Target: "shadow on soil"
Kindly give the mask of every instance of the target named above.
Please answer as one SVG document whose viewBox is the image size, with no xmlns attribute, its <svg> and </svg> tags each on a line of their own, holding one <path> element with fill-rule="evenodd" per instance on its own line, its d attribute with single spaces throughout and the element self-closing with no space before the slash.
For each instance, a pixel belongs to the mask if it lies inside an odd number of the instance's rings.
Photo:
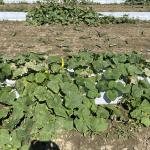
<svg viewBox="0 0 150 150">
<path fill-rule="evenodd" d="M 35 140 L 33 141 L 32 141 L 30 146 L 28 150 L 60 150 L 58 145 L 55 143 L 51 141 L 39 141 Z"/>
</svg>

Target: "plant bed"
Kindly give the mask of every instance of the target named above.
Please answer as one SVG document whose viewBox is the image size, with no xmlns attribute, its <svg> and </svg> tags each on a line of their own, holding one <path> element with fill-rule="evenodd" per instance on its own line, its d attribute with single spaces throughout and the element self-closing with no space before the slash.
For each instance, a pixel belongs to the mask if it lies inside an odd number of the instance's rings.
<svg viewBox="0 0 150 150">
<path fill-rule="evenodd" d="M 50 2 L 51 3 L 40 3 L 40 5 L 30 10 L 27 15 L 27 20 L 30 24 L 37 25 L 51 24 L 55 24 L 59 23 L 63 25 L 74 24 L 79 24 L 83 23 L 88 25 L 97 26 L 101 24 L 106 24 L 113 23 L 111 24 L 130 23 L 135 23 L 136 21 L 136 19 L 131 19 L 127 16 L 124 15 L 124 16 L 116 18 L 112 16 L 105 16 L 101 14 L 98 13 L 91 8 L 86 7 L 82 7 L 78 5 L 72 4 L 74 5 L 68 4 L 62 4 Z"/>
<path fill-rule="evenodd" d="M 20 55 L 12 59 L 12 58 L 0 55 L 0 79 L 1 83 L 0 88 L 0 101 L 1 107 L 0 111 L 1 123 L 0 132 L 1 139 L 0 148 L 4 149 L 23 148 L 27 146 L 31 140 L 48 140 L 63 131 L 69 131 L 76 130 L 84 135 L 93 134 L 98 134 L 108 129 L 111 121 L 112 120 L 116 122 L 119 121 L 128 124 L 134 123 L 138 125 L 141 124 L 148 127 L 150 124 L 149 113 L 150 103 L 150 85 L 149 81 L 150 73 L 150 65 L 149 60 L 147 60 L 140 55 L 134 52 L 125 54 L 114 54 L 110 53 L 98 54 L 83 50 L 77 54 L 64 57 L 56 56 L 46 56 L 41 54 L 31 53 Z M 100 92 L 106 91 L 106 96 L 109 102 L 114 101 L 119 95 L 123 95 L 121 101 L 115 105 L 98 105 L 95 103 L 95 99 L 100 96 Z M 124 84 L 120 82 L 115 82 L 118 80 L 123 80 Z"/>
</svg>

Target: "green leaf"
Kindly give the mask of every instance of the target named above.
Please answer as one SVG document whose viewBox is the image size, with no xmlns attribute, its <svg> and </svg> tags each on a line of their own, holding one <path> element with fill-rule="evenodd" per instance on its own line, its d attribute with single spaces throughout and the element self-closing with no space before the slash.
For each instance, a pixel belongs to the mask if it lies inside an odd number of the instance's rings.
<svg viewBox="0 0 150 150">
<path fill-rule="evenodd" d="M 22 68 L 17 68 L 13 73 L 13 78 L 15 78 L 21 76 L 22 76 L 28 72 L 28 69 L 25 67 L 20 67 Z"/>
<path fill-rule="evenodd" d="M 142 74 L 142 70 L 134 65 L 129 65 L 127 66 L 127 70 L 129 74 L 130 75 L 141 75 Z"/>
<path fill-rule="evenodd" d="M 13 131 L 11 134 L 11 139 L 12 137 L 11 144 L 12 146 L 17 149 L 21 147 L 21 142 L 23 142 L 19 139 L 17 134 L 16 131 Z"/>
<path fill-rule="evenodd" d="M 8 130 L 4 129 L 0 129 L 0 147 L 1 149 L 4 145 L 9 144 L 11 139 L 9 134 Z"/>
<path fill-rule="evenodd" d="M 74 121 L 75 126 L 78 131 L 82 133 L 86 134 L 89 129 L 88 128 L 84 120 L 82 119 L 84 118 L 77 119 L 77 117 Z"/>
<path fill-rule="evenodd" d="M 2 81 L 6 78 L 12 75 L 10 74 L 12 73 L 10 65 L 8 64 L 2 63 L 4 64 L 0 64 L 0 81 Z"/>
<path fill-rule="evenodd" d="M 49 81 L 47 84 L 47 87 L 55 93 L 58 93 L 60 89 L 58 81 L 54 80 L 53 81 Z"/>
<path fill-rule="evenodd" d="M 65 82 L 60 85 L 61 87 L 62 92 L 67 95 L 71 92 L 73 92 L 77 94 L 78 93 L 79 93 L 78 87 L 74 84 L 73 83 Z"/>
<path fill-rule="evenodd" d="M 126 64 L 121 64 L 123 63 L 117 65 L 117 69 L 120 71 L 123 76 L 127 76 L 128 74 Z"/>
<path fill-rule="evenodd" d="M 62 101 L 61 97 L 56 94 L 54 95 L 50 94 L 52 95 L 49 94 L 47 98 L 46 102 L 49 108 L 53 108 L 60 107 L 62 105 Z"/>
<path fill-rule="evenodd" d="M 31 137 L 31 136 L 27 130 L 22 127 L 18 128 L 14 131 L 16 131 L 16 135 L 17 137 L 21 142 L 22 143 L 28 143 Z"/>
<path fill-rule="evenodd" d="M 98 82 L 96 86 L 97 88 L 101 93 L 101 91 L 105 91 L 109 89 L 108 84 L 109 83 L 105 80 L 101 80 L 99 81 Z"/>
<path fill-rule="evenodd" d="M 68 116 L 66 112 L 66 109 L 62 106 L 58 106 L 60 107 L 56 107 L 55 106 L 54 111 L 57 116 L 66 117 L 67 119 Z"/>
<path fill-rule="evenodd" d="M 53 119 L 48 109 L 45 104 L 40 104 L 36 105 L 34 114 L 33 121 L 35 122 L 34 126 L 35 124 L 35 128 L 39 129 L 43 127 L 48 124 L 50 125 L 51 123 L 49 122 L 53 121 Z"/>
<path fill-rule="evenodd" d="M 82 77 L 79 76 L 75 78 L 76 84 L 79 86 L 84 86 L 85 80 L 85 79 L 86 78 Z"/>
<path fill-rule="evenodd" d="M 143 88 L 142 90 L 139 86 L 138 88 L 138 85 L 133 85 L 132 88 L 132 93 L 131 93 L 133 97 L 138 98 L 140 98 L 143 94 Z"/>
<path fill-rule="evenodd" d="M 50 141 L 51 138 L 53 134 L 53 133 L 52 129 L 54 129 L 49 126 L 47 125 L 45 126 L 41 129 L 40 130 L 37 136 L 38 136 L 38 140 L 43 141 Z"/>
<path fill-rule="evenodd" d="M 74 115 L 78 117 L 79 118 L 84 118 L 82 119 L 87 120 L 91 113 L 89 108 L 82 104 L 82 106 L 81 104 L 79 108 L 76 112 L 74 109 Z"/>
<path fill-rule="evenodd" d="M 126 84 L 124 88 L 123 88 L 121 92 L 124 94 L 130 94 L 131 92 L 131 85 L 127 84 L 127 86 Z"/>
<path fill-rule="evenodd" d="M 60 56 L 51 56 L 49 57 L 48 58 L 48 63 L 60 63 L 61 61 L 61 60 Z"/>
<path fill-rule="evenodd" d="M 58 129 L 63 130 L 61 129 L 68 130 L 73 130 L 73 120 L 70 118 L 68 118 L 56 117 L 55 128 L 56 130 L 60 130 Z"/>
<path fill-rule="evenodd" d="M 121 74 L 121 72 L 117 69 L 107 69 L 104 73 L 103 75 L 105 79 L 110 80 L 118 80 L 120 78 Z"/>
<path fill-rule="evenodd" d="M 20 79 L 16 80 L 16 82 L 15 86 L 16 90 L 20 93 L 18 94 L 22 94 L 24 90 L 25 86 L 25 85 L 27 82 L 23 79 Z"/>
<path fill-rule="evenodd" d="M 81 105 L 82 101 L 82 96 L 81 95 L 74 92 L 70 92 L 66 95 L 68 96 L 65 96 L 65 106 L 68 108 L 73 108 L 71 109 L 76 108 L 77 108 Z"/>
<path fill-rule="evenodd" d="M 98 107 L 97 111 L 96 112 L 97 117 L 100 118 L 108 119 L 109 117 L 109 111 L 102 107 Z"/>
<path fill-rule="evenodd" d="M 37 73 L 35 76 L 35 80 L 37 83 L 41 83 L 44 82 L 45 78 L 46 80 L 46 75 L 43 73 Z"/>
<path fill-rule="evenodd" d="M 95 132 L 101 132 L 107 130 L 108 126 L 108 124 L 105 119 L 101 118 L 96 118 L 92 117 L 90 122 L 90 126 L 89 126 L 92 131 Z"/>
<path fill-rule="evenodd" d="M 33 94 L 39 101 L 44 101 L 52 98 L 53 96 L 52 92 L 49 91 L 49 89 L 48 91 L 46 87 L 42 86 L 38 86 L 35 90 Z"/>
<path fill-rule="evenodd" d="M 117 83 L 116 82 L 112 80 L 112 82 L 111 80 L 108 84 L 109 89 L 114 89 L 115 88 Z"/>
<path fill-rule="evenodd" d="M 107 98 L 111 101 L 114 101 L 118 96 L 118 92 L 115 90 L 108 90 L 106 93 Z"/>
<path fill-rule="evenodd" d="M 60 71 L 61 67 L 60 65 L 56 64 L 52 64 L 51 67 L 52 72 L 55 73 Z"/>
<path fill-rule="evenodd" d="M 8 127 L 11 131 L 14 127 L 18 126 L 17 125 L 23 117 L 24 115 L 24 113 L 26 109 L 26 105 L 21 101 L 23 99 L 19 98 L 21 99 L 17 99 L 19 100 L 17 101 L 13 104 L 13 110 L 10 118 L 8 118 L 8 123 L 6 123 L 7 129 Z"/>
<path fill-rule="evenodd" d="M 123 83 L 119 82 L 117 82 L 115 86 L 115 90 L 116 89 L 122 93 L 126 92 L 128 91 L 124 91 L 125 89 L 125 85 Z M 129 88 L 128 86 L 129 90 L 131 89 Z M 127 88 L 127 87 L 126 86 L 126 88 Z"/>
<path fill-rule="evenodd" d="M 143 79 L 145 80 L 141 80 L 140 79 L 139 84 L 142 88 L 146 88 L 146 89 L 150 88 L 150 84 L 147 79 Z"/>
<path fill-rule="evenodd" d="M 16 99 L 15 91 L 14 91 L 9 87 L 4 87 L 6 88 L 2 88 L 0 91 L 0 102 L 8 105 L 12 105 L 13 104 L 15 99 Z"/>
<path fill-rule="evenodd" d="M 26 80 L 30 82 L 34 82 L 35 78 L 34 74 L 32 73 L 30 74 L 26 77 Z"/>
<path fill-rule="evenodd" d="M 150 118 L 149 117 L 145 117 L 141 119 L 141 123 L 143 124 L 147 127 L 149 127 L 150 125 Z"/>
<path fill-rule="evenodd" d="M 100 96 L 100 94 L 99 94 L 97 89 L 93 90 L 95 89 L 91 90 L 89 90 L 87 94 L 87 97 L 91 98 L 95 98 Z"/>
<path fill-rule="evenodd" d="M 25 150 L 29 149 L 29 145 L 24 145 L 19 149 L 21 150 Z"/>
<path fill-rule="evenodd" d="M 0 119 L 5 118 L 10 110 L 10 108 L 6 107 L 2 107 L 0 110 Z"/>
<path fill-rule="evenodd" d="M 90 90 L 95 90 L 95 81 L 89 78 L 85 80 L 85 87 Z"/>
<path fill-rule="evenodd" d="M 48 65 L 42 62 L 40 64 L 36 64 L 36 62 L 32 61 L 28 62 L 26 62 L 25 65 L 25 67 L 31 70 L 33 70 L 39 72 L 40 71 L 44 71 L 48 69 Z"/>
</svg>

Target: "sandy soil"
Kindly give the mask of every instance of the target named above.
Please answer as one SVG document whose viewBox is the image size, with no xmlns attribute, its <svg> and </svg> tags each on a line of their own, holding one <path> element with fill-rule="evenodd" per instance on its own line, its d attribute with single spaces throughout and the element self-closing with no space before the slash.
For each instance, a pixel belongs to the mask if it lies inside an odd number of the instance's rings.
<svg viewBox="0 0 150 150">
<path fill-rule="evenodd" d="M 101 135 L 89 136 L 84 136 L 76 132 L 68 133 L 64 134 L 64 135 L 59 137 L 55 142 L 59 147 L 62 150 L 149 150 L 150 148 L 150 129 L 142 129 L 136 133 L 133 133 L 132 131 L 132 135 L 129 135 L 131 133 L 126 131 L 123 133 L 128 135 L 128 137 L 117 137 L 113 135 L 115 134 L 110 133 L 110 135 L 108 135 L 101 133 Z"/>
<path fill-rule="evenodd" d="M 134 12 L 142 12 L 146 11 L 144 12 L 149 12 L 150 10 L 150 4 L 149 6 L 147 5 L 148 6 L 144 5 L 126 5 L 122 4 L 118 5 L 120 4 L 117 5 L 113 4 L 109 4 L 109 5 L 107 4 L 105 5 L 91 5 L 92 8 L 97 11 L 105 11 L 103 12 L 108 11 L 116 11 L 123 12 L 121 11 Z"/>
<path fill-rule="evenodd" d="M 0 22 L 0 52 L 2 53 L 14 55 L 17 53 L 21 53 L 27 51 L 43 52 L 56 54 L 60 54 L 71 53 L 79 50 L 80 49 L 87 49 L 98 52 L 107 51 L 115 51 L 120 52 L 133 51 L 133 50 L 142 52 L 148 54 L 150 53 L 150 23 L 125 24 L 111 25 L 102 25 L 98 27 L 90 27 L 83 25 L 76 27 L 72 25 L 68 26 L 55 25 L 45 26 L 30 26 L 25 23 L 21 22 Z"/>
<path fill-rule="evenodd" d="M 138 12 L 149 12 L 150 10 L 150 5 L 131 5 L 117 4 L 119 5 L 113 4 L 104 4 L 102 5 L 98 4 L 98 5 L 96 4 L 94 5 L 85 5 L 83 6 L 92 7 L 94 10 L 99 11 L 123 11 Z M 18 4 L 20 5 L 16 4 L 3 4 L 5 5 L 0 5 L 0 11 L 25 11 L 29 10 L 33 7 L 37 5 L 35 4 Z"/>
</svg>

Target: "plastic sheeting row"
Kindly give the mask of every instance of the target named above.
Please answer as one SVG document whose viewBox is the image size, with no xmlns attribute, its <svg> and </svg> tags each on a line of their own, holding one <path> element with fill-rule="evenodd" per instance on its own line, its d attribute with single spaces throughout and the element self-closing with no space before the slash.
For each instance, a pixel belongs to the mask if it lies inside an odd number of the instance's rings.
<svg viewBox="0 0 150 150">
<path fill-rule="evenodd" d="M 125 15 L 128 15 L 129 18 L 132 18 L 142 20 L 148 20 L 146 21 L 150 20 L 150 12 L 97 12 L 105 16 L 108 16 L 121 17 Z M 0 21 L 6 20 L 9 21 L 26 21 L 26 17 L 27 13 L 23 12 L 0 12 Z"/>
<path fill-rule="evenodd" d="M 114 4 L 112 3 L 118 4 L 123 3 L 126 1 L 124 0 L 87 0 L 87 2 L 90 2 L 104 4 Z M 3 0 L 4 3 L 36 3 L 38 1 L 43 1 L 41 0 Z M 64 0 L 59 0 L 57 1 L 61 2 Z"/>
</svg>

